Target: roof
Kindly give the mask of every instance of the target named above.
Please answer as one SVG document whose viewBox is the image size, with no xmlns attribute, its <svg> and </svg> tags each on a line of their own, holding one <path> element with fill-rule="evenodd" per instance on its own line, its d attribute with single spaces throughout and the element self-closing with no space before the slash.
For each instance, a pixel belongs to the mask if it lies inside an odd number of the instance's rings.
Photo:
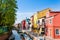
<svg viewBox="0 0 60 40">
<path fill-rule="evenodd" d="M 50 13 L 60 13 L 60 11 L 50 11 Z"/>
</svg>

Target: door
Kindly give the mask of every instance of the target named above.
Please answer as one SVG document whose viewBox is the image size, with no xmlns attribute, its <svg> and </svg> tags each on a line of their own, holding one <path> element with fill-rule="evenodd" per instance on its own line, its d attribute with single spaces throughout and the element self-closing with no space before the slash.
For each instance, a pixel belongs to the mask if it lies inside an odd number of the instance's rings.
<svg viewBox="0 0 60 40">
<path fill-rule="evenodd" d="M 51 37 L 51 29 L 49 29 L 48 32 L 48 36 Z"/>
</svg>

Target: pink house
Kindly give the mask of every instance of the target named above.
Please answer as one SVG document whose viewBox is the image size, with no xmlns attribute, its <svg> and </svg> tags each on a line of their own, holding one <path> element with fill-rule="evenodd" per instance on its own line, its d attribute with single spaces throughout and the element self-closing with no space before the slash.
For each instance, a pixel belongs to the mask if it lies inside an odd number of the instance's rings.
<svg viewBox="0 0 60 40">
<path fill-rule="evenodd" d="M 59 39 L 60 40 L 60 11 L 51 11 L 47 13 L 46 18 L 46 29 L 47 27 L 46 35 L 54 39 L 58 40 Z"/>
</svg>

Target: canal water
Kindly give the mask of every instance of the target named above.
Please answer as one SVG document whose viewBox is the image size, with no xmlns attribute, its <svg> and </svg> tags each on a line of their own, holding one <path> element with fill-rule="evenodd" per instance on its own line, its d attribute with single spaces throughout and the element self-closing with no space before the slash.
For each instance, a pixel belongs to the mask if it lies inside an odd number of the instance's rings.
<svg viewBox="0 0 60 40">
<path fill-rule="evenodd" d="M 15 30 L 12 30 L 12 34 L 11 38 L 15 38 L 14 39 L 15 40 L 22 40 L 23 39 L 28 40 L 32 40 L 32 39 L 29 35 L 22 33 L 24 34 L 19 33 Z M 12 40 L 13 40 L 13 39 L 12 39 Z"/>
<path fill-rule="evenodd" d="M 22 40 L 21 37 L 21 35 L 17 33 L 17 31 L 16 30 L 12 30 L 12 34 L 14 38 L 14 40 Z"/>
</svg>

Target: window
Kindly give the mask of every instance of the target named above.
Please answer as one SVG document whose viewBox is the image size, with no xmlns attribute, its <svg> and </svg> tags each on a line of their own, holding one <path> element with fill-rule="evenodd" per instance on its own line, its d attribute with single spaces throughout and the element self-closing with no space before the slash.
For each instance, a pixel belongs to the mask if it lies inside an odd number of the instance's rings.
<svg viewBox="0 0 60 40">
<path fill-rule="evenodd" d="M 42 31 L 45 31 L 45 28 L 42 28 Z"/>
<path fill-rule="evenodd" d="M 50 23 L 52 23 L 52 20 L 50 18 Z"/>
<path fill-rule="evenodd" d="M 59 34 L 59 29 L 56 29 L 56 34 Z"/>
<path fill-rule="evenodd" d="M 51 20 L 50 18 L 49 23 L 52 24 L 52 19 Z"/>
<path fill-rule="evenodd" d="M 45 22 L 44 18 L 43 20 L 42 18 L 42 22 Z"/>
<path fill-rule="evenodd" d="M 38 20 L 38 25 L 40 22 L 40 20 Z"/>
</svg>

